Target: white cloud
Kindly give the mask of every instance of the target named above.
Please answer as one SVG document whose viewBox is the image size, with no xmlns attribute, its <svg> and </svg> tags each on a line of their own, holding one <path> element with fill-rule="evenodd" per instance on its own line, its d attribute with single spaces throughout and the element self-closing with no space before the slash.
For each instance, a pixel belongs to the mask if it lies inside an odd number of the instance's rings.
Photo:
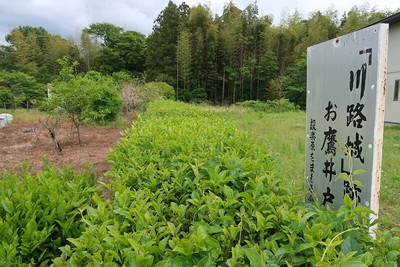
<svg viewBox="0 0 400 267">
<path fill-rule="evenodd" d="M 53 34 L 59 34 L 64 37 L 75 36 L 80 33 L 81 29 L 88 26 L 92 23 L 103 22 L 111 23 L 124 28 L 126 30 L 134 30 L 146 34 L 151 32 L 154 21 L 158 15 L 168 4 L 168 0 L 52 0 L 0 0 L 0 45 L 5 43 L 4 37 L 14 28 L 20 26 L 29 25 L 37 27 L 41 26 Z M 279 23 L 282 12 L 285 8 L 291 13 L 297 8 L 306 18 L 311 11 L 320 10 L 325 10 L 334 4 L 334 9 L 337 9 L 339 18 L 343 13 L 355 5 L 360 6 L 366 2 L 362 0 L 337 0 L 333 2 L 316 0 L 283 0 L 279 1 L 266 0 L 262 1 L 258 1 L 259 11 L 260 15 L 274 15 L 274 23 Z M 209 5 L 214 14 L 222 14 L 224 6 L 230 0 L 187 0 L 186 3 L 190 6 L 194 6 L 200 3 Z M 371 7 L 375 6 L 379 9 L 387 8 L 394 11 L 400 7 L 400 2 L 391 0 L 374 0 L 369 2 Z M 254 2 L 253 0 L 237 0 L 233 2 L 238 8 L 243 9 L 248 5 Z M 178 0 L 173 1 L 179 6 L 182 1 Z"/>
</svg>

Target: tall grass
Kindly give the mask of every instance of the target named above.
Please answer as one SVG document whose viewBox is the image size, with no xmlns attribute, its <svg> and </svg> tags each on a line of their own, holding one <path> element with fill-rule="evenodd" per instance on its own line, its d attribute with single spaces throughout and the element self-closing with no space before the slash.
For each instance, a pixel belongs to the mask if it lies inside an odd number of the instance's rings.
<svg viewBox="0 0 400 267">
<path fill-rule="evenodd" d="M 231 114 L 235 119 L 237 127 L 242 130 L 251 131 L 256 142 L 263 143 L 267 143 L 271 153 L 276 158 L 279 165 L 280 176 L 286 180 L 289 187 L 300 190 L 304 189 L 305 173 L 305 127 L 306 117 L 305 112 L 300 111 L 296 111 L 281 113 L 267 113 L 254 111 L 236 107 L 231 109 Z M 381 187 L 380 210 L 380 224 L 387 228 L 395 226 L 400 226 L 400 210 L 398 207 L 400 192 L 400 126 L 385 126 L 384 135 Z"/>
<path fill-rule="evenodd" d="M 239 129 L 252 132 L 254 140 L 258 143 L 266 143 L 270 150 L 269 152 L 275 157 L 278 165 L 278 174 L 286 180 L 289 187 L 298 190 L 303 190 L 304 186 L 305 174 L 305 113 L 300 111 L 293 111 L 281 113 L 270 113 L 258 112 L 250 110 L 246 110 L 235 107 L 232 113 L 236 120 L 236 125 Z"/>
<path fill-rule="evenodd" d="M 44 118 L 45 114 L 36 109 L 0 109 L 0 114 L 4 113 L 8 113 L 12 115 L 13 115 L 13 119 L 12 123 L 22 123 L 20 124 L 27 123 L 38 122 L 40 118 Z"/>
<path fill-rule="evenodd" d="M 12 123 L 17 124 L 24 124 L 35 123 L 39 122 L 39 119 L 43 119 L 46 117 L 46 113 L 42 112 L 37 109 L 0 109 L 0 114 L 7 113 L 13 115 L 13 119 Z M 135 119 L 137 114 L 133 114 L 123 115 L 121 114 L 115 121 L 102 123 L 88 122 L 87 121 L 86 125 L 93 128 L 97 127 L 120 128 L 125 128 L 131 125 Z"/>
</svg>

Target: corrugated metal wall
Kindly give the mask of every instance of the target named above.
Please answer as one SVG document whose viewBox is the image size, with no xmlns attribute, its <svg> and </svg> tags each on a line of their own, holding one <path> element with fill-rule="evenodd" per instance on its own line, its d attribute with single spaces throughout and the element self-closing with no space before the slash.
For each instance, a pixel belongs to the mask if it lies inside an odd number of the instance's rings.
<svg viewBox="0 0 400 267">
<path fill-rule="evenodd" d="M 388 64 L 387 81 L 386 87 L 385 122 L 400 123 L 400 95 L 396 101 L 395 96 L 395 84 L 398 79 L 400 84 L 400 22 L 390 25 L 389 32 L 388 60 Z"/>
</svg>

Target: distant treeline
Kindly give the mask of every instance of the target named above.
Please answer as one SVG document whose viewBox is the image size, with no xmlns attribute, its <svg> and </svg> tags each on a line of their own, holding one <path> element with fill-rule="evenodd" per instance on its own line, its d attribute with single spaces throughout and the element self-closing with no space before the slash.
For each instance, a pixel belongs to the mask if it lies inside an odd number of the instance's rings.
<svg viewBox="0 0 400 267">
<path fill-rule="evenodd" d="M 0 82 L 10 84 L 9 80 L 3 79 L 11 72 L 18 76 L 23 74 L 23 80 L 29 83 L 47 84 L 58 77 L 61 67 L 56 61 L 66 56 L 73 62 L 79 62 L 76 68 L 77 74 L 95 70 L 107 75 L 126 71 L 133 78 L 148 82 L 153 81 L 166 82 L 174 87 L 177 96 L 180 100 L 197 102 L 204 101 L 217 104 L 238 102 L 248 100 L 269 100 L 287 98 L 301 107 L 305 108 L 306 64 L 305 54 L 307 47 L 356 30 L 387 17 L 396 11 L 378 10 L 367 5 L 357 6 L 340 16 L 336 10 L 315 11 L 305 18 L 297 11 L 284 15 L 279 25 L 273 25 L 271 16 L 260 16 L 256 2 L 241 10 L 232 2 L 225 5 L 222 15 L 214 15 L 206 4 L 191 7 L 184 3 L 178 6 L 171 0 L 154 21 L 152 33 L 148 36 L 107 23 L 95 23 L 82 30 L 81 37 L 78 41 L 51 34 L 43 27 L 21 26 L 15 28 L 5 37 L 9 45 L 0 45 Z M 3 92 L 0 91 L 0 103 Z M 0 90 L 6 90 L 1 85 Z M 16 87 L 11 83 L 11 88 Z"/>
</svg>

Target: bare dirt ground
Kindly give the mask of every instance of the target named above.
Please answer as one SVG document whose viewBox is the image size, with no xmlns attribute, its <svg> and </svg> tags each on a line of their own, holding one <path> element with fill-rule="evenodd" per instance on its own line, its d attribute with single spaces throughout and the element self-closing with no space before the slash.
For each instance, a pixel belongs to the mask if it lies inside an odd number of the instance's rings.
<svg viewBox="0 0 400 267">
<path fill-rule="evenodd" d="M 57 130 L 57 137 L 63 150 L 60 154 L 55 151 L 54 145 L 47 130 L 39 123 L 20 123 L 18 124 L 9 124 L 0 130 L 0 176 L 5 170 L 14 171 L 19 169 L 24 161 L 27 161 L 33 174 L 42 169 L 44 165 L 43 156 L 47 157 L 51 165 L 61 167 L 65 165 L 71 166 L 75 170 L 79 172 L 86 170 L 85 164 L 92 164 L 95 174 L 100 176 L 110 169 L 110 166 L 105 159 L 121 137 L 120 132 L 129 126 L 122 128 L 98 127 L 91 127 L 81 126 L 82 145 L 79 146 L 75 128 L 68 125 L 64 125 Z"/>
</svg>

